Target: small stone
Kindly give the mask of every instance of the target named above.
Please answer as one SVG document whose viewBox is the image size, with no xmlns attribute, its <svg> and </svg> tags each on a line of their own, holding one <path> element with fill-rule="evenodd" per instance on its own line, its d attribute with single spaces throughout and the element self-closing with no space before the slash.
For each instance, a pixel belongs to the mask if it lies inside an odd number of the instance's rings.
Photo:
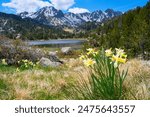
<svg viewBox="0 0 150 117">
<path fill-rule="evenodd" d="M 61 63 L 59 62 L 52 62 L 50 59 L 42 57 L 39 62 L 40 64 L 41 65 L 45 67 L 49 67 L 47 66 L 53 67 L 57 67 L 61 65 Z"/>
<path fill-rule="evenodd" d="M 72 53 L 73 49 L 70 47 L 63 47 L 61 50 L 62 53 L 64 54 L 68 54 Z"/>
</svg>

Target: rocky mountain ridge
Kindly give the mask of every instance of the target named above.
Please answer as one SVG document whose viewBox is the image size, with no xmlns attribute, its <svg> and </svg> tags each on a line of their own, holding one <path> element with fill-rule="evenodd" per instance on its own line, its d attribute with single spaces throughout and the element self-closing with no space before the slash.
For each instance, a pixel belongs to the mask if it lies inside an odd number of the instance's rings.
<svg viewBox="0 0 150 117">
<path fill-rule="evenodd" d="M 76 14 L 70 12 L 64 13 L 60 10 L 58 10 L 51 6 L 47 7 L 44 7 L 40 9 L 36 12 L 33 13 L 23 12 L 19 14 L 17 14 L 23 18 L 30 18 L 35 20 L 41 23 L 51 26 L 63 26 L 76 27 L 86 22 L 102 22 L 110 19 L 117 16 L 122 15 L 122 12 L 118 11 L 115 11 L 111 9 L 107 9 L 106 11 L 97 10 L 93 12 L 89 13 L 89 12 L 84 13 L 80 13 Z"/>
</svg>

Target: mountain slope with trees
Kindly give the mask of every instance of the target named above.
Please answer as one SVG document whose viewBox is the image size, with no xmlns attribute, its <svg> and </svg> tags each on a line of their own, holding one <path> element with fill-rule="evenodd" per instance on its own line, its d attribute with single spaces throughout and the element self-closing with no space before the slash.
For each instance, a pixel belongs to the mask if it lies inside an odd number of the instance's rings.
<svg viewBox="0 0 150 117">
<path fill-rule="evenodd" d="M 113 19 L 113 20 L 108 21 L 107 23 L 101 24 L 97 30 L 92 32 L 90 36 L 91 37 L 90 40 L 93 46 L 101 47 L 102 46 L 107 48 L 111 48 L 120 47 L 126 49 L 131 55 L 132 56 L 137 57 L 135 56 L 141 55 L 145 58 L 150 58 L 150 2 L 149 2 L 143 7 L 137 7 L 136 9 L 132 10 L 129 11 L 123 14 L 123 15 Z"/>
<path fill-rule="evenodd" d="M 68 38 L 74 36 L 70 33 L 66 32 L 61 29 L 54 27 L 52 27 L 41 24 L 38 22 L 32 19 L 28 18 L 23 19 L 19 16 L 11 14 L 1 13 L 0 11 L 0 35 L 4 35 L 12 39 L 14 39 L 18 36 L 22 39 L 28 39 L 32 40 L 41 39 L 51 39 L 64 38 Z"/>
</svg>

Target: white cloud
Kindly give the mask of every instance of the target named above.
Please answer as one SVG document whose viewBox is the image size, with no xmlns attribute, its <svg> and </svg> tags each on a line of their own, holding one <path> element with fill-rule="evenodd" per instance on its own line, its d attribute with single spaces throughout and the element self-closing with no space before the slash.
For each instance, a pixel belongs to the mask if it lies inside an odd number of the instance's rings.
<svg viewBox="0 0 150 117">
<path fill-rule="evenodd" d="M 48 1 L 40 0 L 11 0 L 11 1 L 6 3 L 2 3 L 3 8 L 4 7 L 7 7 L 14 10 L 18 13 L 26 11 L 29 12 L 34 12 L 43 7 L 48 6 L 53 6 L 58 9 L 62 10 L 66 10 L 70 9 L 69 10 L 69 12 L 77 13 L 90 12 L 86 9 L 80 8 L 73 8 L 69 9 L 70 7 L 71 7 L 75 4 L 75 0 L 46 0 Z"/>
<path fill-rule="evenodd" d="M 55 8 L 62 10 L 66 10 L 75 4 L 75 1 L 73 0 L 51 0 L 51 2 Z"/>
<path fill-rule="evenodd" d="M 70 8 L 68 11 L 75 14 L 80 13 L 91 12 L 87 9 L 81 8 L 75 7 L 77 8 Z"/>
<path fill-rule="evenodd" d="M 37 11 L 37 9 L 47 6 L 52 6 L 50 2 L 39 0 L 12 0 L 8 3 L 2 3 L 2 6 L 12 8 L 10 9 L 15 9 L 17 13 L 24 12 L 25 11 L 29 12 L 33 12 Z"/>
</svg>

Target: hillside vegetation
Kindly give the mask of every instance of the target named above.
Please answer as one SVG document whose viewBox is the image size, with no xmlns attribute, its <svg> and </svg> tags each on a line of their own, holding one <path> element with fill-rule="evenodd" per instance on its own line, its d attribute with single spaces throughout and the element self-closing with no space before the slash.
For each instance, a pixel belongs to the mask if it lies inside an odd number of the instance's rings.
<svg viewBox="0 0 150 117">
<path fill-rule="evenodd" d="M 19 38 L 23 39 L 23 40 L 27 39 L 29 40 L 46 39 L 44 40 L 49 39 L 66 38 L 70 38 L 74 36 L 72 35 L 74 34 L 63 31 L 61 28 L 59 28 L 51 26 L 47 26 L 38 22 L 35 20 L 28 18 L 23 19 L 19 16 L 11 14 L 1 13 L 0 11 L 0 35 L 3 35 L 9 37 L 11 39 L 16 39 L 19 33 Z"/>
<path fill-rule="evenodd" d="M 143 7 L 137 7 L 136 9 L 128 11 L 121 16 L 119 16 L 119 17 L 109 21 L 108 22 L 103 24 L 97 28 L 97 30 L 92 32 L 90 36 L 90 46 L 92 45 L 97 47 L 101 47 L 102 46 L 107 48 L 111 48 L 120 47 L 126 49 L 130 55 L 130 56 L 135 57 L 136 57 L 141 54 L 145 59 L 149 59 L 150 57 L 150 2 L 149 2 Z"/>
</svg>

